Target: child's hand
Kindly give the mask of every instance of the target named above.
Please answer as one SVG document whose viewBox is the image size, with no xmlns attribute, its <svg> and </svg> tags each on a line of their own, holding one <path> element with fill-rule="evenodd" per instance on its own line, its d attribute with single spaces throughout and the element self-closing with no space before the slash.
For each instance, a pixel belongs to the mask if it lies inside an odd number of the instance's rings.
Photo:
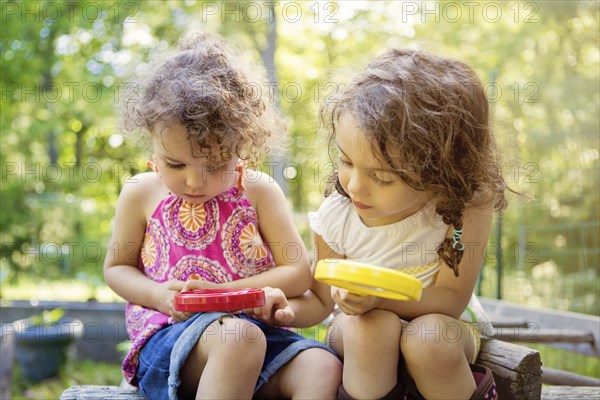
<svg viewBox="0 0 600 400">
<path fill-rule="evenodd" d="M 351 293 L 344 289 L 332 286 L 331 289 L 331 297 L 343 312 L 348 315 L 361 315 L 379 306 L 382 300 L 380 297 L 370 296 L 364 296 Z"/>
<path fill-rule="evenodd" d="M 193 314 L 179 312 L 174 309 L 174 297 L 183 289 L 185 282 L 184 282 L 175 279 L 160 283 L 160 288 L 154 293 L 157 297 L 157 310 L 164 314 L 169 315 L 176 321 L 183 321 L 189 319 Z"/>
<path fill-rule="evenodd" d="M 185 321 L 195 314 L 194 313 L 184 312 L 175 310 L 174 305 L 174 298 L 177 294 L 183 290 L 185 282 L 174 279 L 164 283 L 169 291 L 170 291 L 170 295 L 167 299 L 165 303 L 167 308 L 166 312 L 161 311 L 170 316 L 177 322 Z"/>
<path fill-rule="evenodd" d="M 268 287 L 262 288 L 265 293 L 265 304 L 261 307 L 257 307 L 253 309 L 244 311 L 247 315 L 253 315 L 262 321 L 270 325 L 288 325 L 295 319 L 295 315 L 289 304 L 285 294 L 280 289 Z"/>
<path fill-rule="evenodd" d="M 171 281 L 172 285 L 170 287 L 171 290 L 177 290 L 180 292 L 186 292 L 199 289 L 213 289 L 218 287 L 218 284 L 202 280 L 198 274 L 192 274 L 188 280 L 184 282 L 175 280 Z M 168 302 L 170 314 L 173 319 L 178 322 L 184 321 L 192 317 L 196 313 L 190 312 L 184 312 L 175 310 L 174 305 L 174 295 Z"/>
<path fill-rule="evenodd" d="M 183 288 L 184 282 L 177 280 L 170 280 L 160 284 L 159 289 L 155 291 L 156 300 L 156 304 L 155 308 L 163 314 L 170 315 L 172 309 L 173 299 L 179 292 Z"/>
<path fill-rule="evenodd" d="M 207 281 L 201 279 L 199 275 L 193 273 L 188 280 L 184 282 L 183 288 L 180 290 L 183 292 L 202 289 L 215 289 L 219 287 L 219 284 Z"/>
</svg>

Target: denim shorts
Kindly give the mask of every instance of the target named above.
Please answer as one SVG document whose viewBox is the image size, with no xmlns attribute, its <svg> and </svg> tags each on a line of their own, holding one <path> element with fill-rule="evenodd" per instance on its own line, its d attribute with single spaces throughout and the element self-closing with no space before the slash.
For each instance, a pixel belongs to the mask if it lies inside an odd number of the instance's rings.
<svg viewBox="0 0 600 400">
<path fill-rule="evenodd" d="M 219 312 L 197 313 L 186 321 L 176 323 L 166 327 L 155 333 L 142 348 L 139 355 L 139 365 L 136 377 L 139 384 L 140 394 L 149 399 L 167 399 L 174 400 L 179 398 L 177 392 L 180 385 L 179 373 L 190 352 L 194 347 L 208 326 L 224 316 L 230 316 L 245 319 L 257 325 L 265 335 L 267 343 L 265 359 L 254 392 L 258 391 L 263 384 L 301 351 L 311 348 L 321 348 L 335 355 L 331 349 L 322 343 L 305 338 L 289 330 L 270 326 L 244 315 L 235 315 Z"/>
</svg>

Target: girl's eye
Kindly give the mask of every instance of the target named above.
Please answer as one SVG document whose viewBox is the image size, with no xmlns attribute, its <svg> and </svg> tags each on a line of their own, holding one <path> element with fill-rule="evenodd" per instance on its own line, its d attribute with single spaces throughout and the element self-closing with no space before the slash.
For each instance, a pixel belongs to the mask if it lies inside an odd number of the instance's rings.
<svg viewBox="0 0 600 400">
<path fill-rule="evenodd" d="M 348 161 L 340 157 L 339 160 L 339 164 L 342 165 L 350 165 L 352 164 Z"/>
<path fill-rule="evenodd" d="M 168 168 L 173 169 L 181 169 L 185 167 L 185 164 L 175 164 L 167 162 L 166 164 Z"/>
<path fill-rule="evenodd" d="M 384 181 L 377 178 L 374 178 L 375 182 L 379 185 L 384 186 L 388 186 L 393 184 L 395 182 L 393 181 Z"/>
<path fill-rule="evenodd" d="M 384 174 L 387 176 L 378 176 L 378 174 L 374 173 L 373 175 L 372 173 L 372 178 L 375 182 L 377 184 L 383 186 L 388 186 L 393 184 L 396 180 L 393 176 L 389 176 L 389 174 Z"/>
</svg>

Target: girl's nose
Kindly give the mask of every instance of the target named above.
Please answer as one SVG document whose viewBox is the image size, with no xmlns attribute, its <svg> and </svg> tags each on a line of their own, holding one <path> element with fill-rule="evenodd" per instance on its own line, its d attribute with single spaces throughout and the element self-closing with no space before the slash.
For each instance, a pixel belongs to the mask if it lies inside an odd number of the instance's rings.
<svg viewBox="0 0 600 400">
<path fill-rule="evenodd" d="M 186 176 L 186 185 L 189 187 L 194 189 L 203 187 L 206 182 L 206 175 L 202 169 L 191 169 Z"/>
<path fill-rule="evenodd" d="M 354 169 L 349 177 L 348 185 L 348 189 L 351 193 L 350 194 L 360 198 L 365 195 L 367 190 L 367 186 L 365 182 L 365 179 L 360 173 L 357 169 Z"/>
</svg>

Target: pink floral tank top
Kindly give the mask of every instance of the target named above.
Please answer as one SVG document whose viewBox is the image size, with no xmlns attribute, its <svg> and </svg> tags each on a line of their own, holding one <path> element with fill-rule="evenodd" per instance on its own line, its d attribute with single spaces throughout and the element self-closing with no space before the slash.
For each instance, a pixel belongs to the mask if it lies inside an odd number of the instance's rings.
<svg viewBox="0 0 600 400">
<path fill-rule="evenodd" d="M 257 213 L 239 187 L 235 186 L 203 204 L 191 204 L 174 195 L 170 195 L 161 201 L 148 222 L 140 255 L 139 268 L 150 278 L 158 282 L 163 282 L 173 279 L 186 280 L 193 274 L 198 274 L 204 280 L 216 283 L 222 283 L 239 279 L 261 273 L 275 266 L 273 258 L 267 244 L 263 242 L 258 227 Z M 123 363 L 123 375 L 130 384 L 137 384 L 135 377 L 139 362 L 138 357 L 140 350 L 152 335 L 162 328 L 175 322 L 168 315 L 129 302 L 126 307 L 126 323 L 128 334 L 132 342 L 132 346 Z"/>
</svg>

